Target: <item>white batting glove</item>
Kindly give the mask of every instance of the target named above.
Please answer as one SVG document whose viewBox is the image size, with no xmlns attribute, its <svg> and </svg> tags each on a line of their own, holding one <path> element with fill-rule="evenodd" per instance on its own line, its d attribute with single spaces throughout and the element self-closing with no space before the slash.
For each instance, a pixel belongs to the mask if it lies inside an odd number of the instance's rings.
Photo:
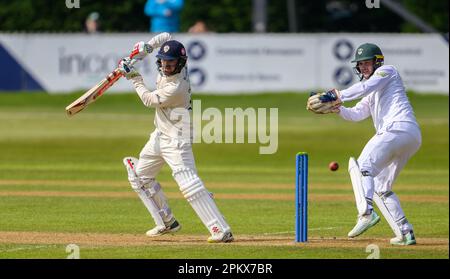
<svg viewBox="0 0 450 279">
<path fill-rule="evenodd" d="M 133 50 L 130 56 L 132 58 L 137 60 L 141 60 L 145 58 L 147 55 L 153 51 L 153 48 L 148 44 L 142 41 L 138 42 L 134 45 Z"/>
<path fill-rule="evenodd" d="M 139 72 L 130 64 L 131 60 L 129 57 L 125 57 L 119 62 L 118 69 L 127 80 L 140 76 Z"/>
<path fill-rule="evenodd" d="M 147 44 L 153 49 L 157 49 L 158 48 L 164 43 L 167 41 L 171 40 L 172 36 L 168 33 L 167 32 L 163 32 L 154 37 L 150 40 L 149 40 Z"/>
<path fill-rule="evenodd" d="M 154 37 L 148 42 L 146 43 L 142 41 L 137 42 L 134 46 L 130 58 L 138 60 L 142 60 L 143 59 L 150 53 L 155 49 L 160 47 L 163 43 L 171 39 L 171 35 L 168 33 L 164 32 Z"/>
</svg>

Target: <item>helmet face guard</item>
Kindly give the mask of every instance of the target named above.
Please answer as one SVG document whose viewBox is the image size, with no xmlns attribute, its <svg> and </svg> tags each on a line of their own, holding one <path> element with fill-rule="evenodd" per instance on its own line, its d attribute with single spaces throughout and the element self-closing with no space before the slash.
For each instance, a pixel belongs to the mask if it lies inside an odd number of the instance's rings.
<svg viewBox="0 0 450 279">
<path fill-rule="evenodd" d="M 374 44 L 367 43 L 358 47 L 358 48 L 355 54 L 355 58 L 352 62 L 352 63 L 356 62 L 356 66 L 353 69 L 360 79 L 360 81 L 364 78 L 359 68 L 358 63 L 359 61 L 373 60 L 373 71 L 369 77 L 370 78 L 373 74 L 377 68 L 381 67 L 384 63 L 384 57 L 381 50 L 378 46 Z"/>
<path fill-rule="evenodd" d="M 384 56 L 382 55 L 375 55 L 374 59 L 373 57 L 372 59 L 374 63 L 373 64 L 373 71 L 369 77 L 370 78 L 376 70 L 377 69 L 383 65 L 384 65 Z M 360 81 L 364 79 L 364 77 L 361 72 L 359 68 L 358 63 L 360 61 L 365 61 L 363 60 L 359 60 L 358 62 L 357 60 L 355 67 L 353 67 L 353 70 L 356 75 L 360 78 Z M 367 60 L 369 60 L 368 58 Z"/>
<path fill-rule="evenodd" d="M 171 76 L 180 73 L 183 68 L 186 64 L 187 60 L 186 51 L 183 45 L 179 42 L 175 40 L 171 40 L 164 43 L 160 48 L 157 55 L 156 54 L 157 59 L 156 63 L 159 71 L 161 75 L 165 75 L 161 69 L 162 65 L 161 60 L 177 60 L 177 64 L 175 69 Z"/>
<path fill-rule="evenodd" d="M 187 60 L 187 56 L 186 58 L 178 58 L 177 64 L 175 69 L 173 73 L 170 75 L 174 75 L 180 73 L 183 68 L 186 64 Z M 170 59 L 158 58 L 156 62 L 157 67 L 159 72 L 163 75 L 164 75 L 163 71 L 161 70 L 162 66 L 162 64 L 161 60 L 176 60 L 174 59 Z"/>
</svg>

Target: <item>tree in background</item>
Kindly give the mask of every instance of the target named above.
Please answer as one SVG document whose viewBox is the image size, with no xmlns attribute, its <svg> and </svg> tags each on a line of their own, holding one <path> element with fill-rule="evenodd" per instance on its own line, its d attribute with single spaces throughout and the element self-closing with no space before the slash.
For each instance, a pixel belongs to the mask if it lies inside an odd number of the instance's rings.
<svg viewBox="0 0 450 279">
<path fill-rule="evenodd" d="M 145 0 L 130 0 L 126 1 L 112 0 L 80 0 L 80 8 L 68 9 L 65 5 L 65 0 L 54 1 L 50 0 L 0 0 L 0 31 L 47 32 L 82 32 L 84 28 L 84 21 L 89 14 L 95 11 L 99 12 L 103 32 L 148 32 L 149 22 L 144 13 Z M 368 9 L 365 5 L 365 1 L 343 0 L 295 0 L 295 14 L 297 18 L 297 32 L 420 32 L 416 27 L 406 22 L 387 8 L 375 9 Z M 212 1 L 198 0 L 185 0 L 185 5 L 181 14 L 181 32 L 187 32 L 190 26 L 199 20 L 203 20 L 211 31 L 223 33 L 233 32 L 248 33 L 252 32 L 252 0 L 216 0 Z M 401 0 L 405 7 L 442 33 L 448 33 L 448 0 Z M 287 0 L 267 0 L 267 32 L 289 32 Z"/>
<path fill-rule="evenodd" d="M 449 1 L 447 0 L 428 1 L 418 0 L 403 0 L 402 2 L 407 9 L 429 24 L 440 32 L 448 34 L 449 30 Z M 415 26 L 407 22 L 403 22 L 401 30 L 404 32 L 421 32 Z"/>
<path fill-rule="evenodd" d="M 53 0 L 22 0 L 16 1 L 4 0 L 0 0 L 0 31 L 19 31 L 34 32 L 41 31 L 64 32 L 82 32 L 84 29 L 84 21 L 91 12 L 97 11 L 100 16 L 102 31 L 107 32 L 148 31 L 148 20 L 143 11 L 146 0 L 121 1 L 103 0 L 80 0 L 80 8 L 76 8 L 68 9 L 65 4 L 65 0 L 51 1 Z"/>
</svg>

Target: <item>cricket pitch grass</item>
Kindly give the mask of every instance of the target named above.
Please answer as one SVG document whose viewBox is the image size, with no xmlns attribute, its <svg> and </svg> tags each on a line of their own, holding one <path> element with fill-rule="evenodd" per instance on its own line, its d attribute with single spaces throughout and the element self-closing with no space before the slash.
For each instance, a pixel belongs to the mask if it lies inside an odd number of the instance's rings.
<svg viewBox="0 0 450 279">
<path fill-rule="evenodd" d="M 305 110 L 307 94 L 282 93 L 240 96 L 218 96 L 194 95 L 193 99 L 202 101 L 202 108 L 215 107 L 222 111 L 226 108 L 278 108 L 278 151 L 271 155 L 259 155 L 260 144 L 193 144 L 199 174 L 232 228 L 236 241 L 229 244 L 210 244 L 206 242 L 208 233 L 178 189 L 166 165 L 158 177 L 169 200 L 169 204 L 183 228 L 179 233 L 153 239 L 145 236 L 145 232 L 154 226 L 152 219 L 128 183 L 122 160 L 125 156 L 137 156 L 154 128 L 153 121 L 154 110 L 145 108 L 135 94 L 107 94 L 80 114 L 68 119 L 63 108 L 81 94 L 51 96 L 43 93 L 0 94 L 0 258 L 65 258 L 69 256 L 68 244 L 77 244 L 80 258 L 229 258 L 271 259 L 276 258 L 342 258 L 363 259 L 369 257 L 374 245 L 379 247 L 379 258 L 449 258 L 449 96 L 408 94 L 422 130 L 423 145 L 401 173 L 393 189 L 398 194 L 407 217 L 413 225 L 418 245 L 398 248 L 388 244 L 393 233 L 384 219 L 357 239 L 347 239 L 346 235 L 355 223 L 357 213 L 347 169 L 348 156 L 357 156 L 374 132 L 371 120 L 355 123 L 345 121 L 334 115 L 315 115 Z M 294 242 L 295 204 L 295 153 L 305 150 L 309 155 L 309 242 L 300 244 Z M 335 173 L 328 170 L 328 163 L 336 160 L 341 166 Z"/>
</svg>

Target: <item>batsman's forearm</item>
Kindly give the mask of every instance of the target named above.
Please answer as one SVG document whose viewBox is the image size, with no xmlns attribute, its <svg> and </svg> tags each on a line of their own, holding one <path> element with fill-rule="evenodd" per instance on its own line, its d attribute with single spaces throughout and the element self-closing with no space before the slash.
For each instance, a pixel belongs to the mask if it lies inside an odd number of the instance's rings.
<svg viewBox="0 0 450 279">
<path fill-rule="evenodd" d="M 150 107 L 158 107 L 160 103 L 157 95 L 152 93 L 151 91 L 147 89 L 141 76 L 140 76 L 132 79 L 131 78 L 134 87 L 141 100 L 145 106 Z"/>
</svg>

